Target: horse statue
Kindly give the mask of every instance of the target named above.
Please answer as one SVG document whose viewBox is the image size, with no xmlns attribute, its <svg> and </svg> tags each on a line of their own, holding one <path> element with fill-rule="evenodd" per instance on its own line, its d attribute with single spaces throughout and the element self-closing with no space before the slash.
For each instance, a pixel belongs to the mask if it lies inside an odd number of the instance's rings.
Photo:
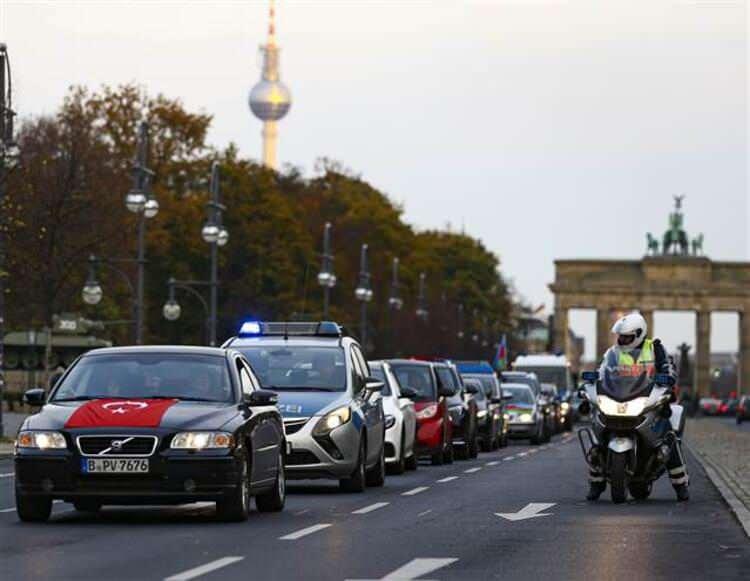
<svg viewBox="0 0 750 581">
<path fill-rule="evenodd" d="M 664 235 L 662 243 L 663 248 L 662 252 L 666 255 L 670 253 L 675 254 L 688 255 L 689 247 L 687 235 L 683 227 L 683 216 L 681 211 L 682 201 L 685 196 L 674 196 L 675 202 L 675 211 L 670 214 L 669 221 L 670 227 Z M 673 246 L 677 248 L 672 251 Z"/>
<path fill-rule="evenodd" d="M 659 242 L 651 233 L 647 233 L 647 253 L 653 256 L 658 255 L 659 251 Z"/>
<path fill-rule="evenodd" d="M 703 249 L 704 237 L 703 233 L 701 233 L 691 241 L 692 251 L 692 255 L 699 256 L 703 254 Z"/>
</svg>

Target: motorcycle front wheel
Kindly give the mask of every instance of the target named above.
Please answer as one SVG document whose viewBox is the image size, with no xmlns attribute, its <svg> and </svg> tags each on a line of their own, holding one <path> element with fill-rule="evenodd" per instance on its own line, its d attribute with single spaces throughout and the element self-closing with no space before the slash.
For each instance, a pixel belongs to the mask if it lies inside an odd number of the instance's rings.
<svg viewBox="0 0 750 581">
<path fill-rule="evenodd" d="M 612 453 L 610 459 L 610 474 L 611 486 L 610 486 L 612 502 L 616 504 L 622 503 L 627 500 L 627 475 L 626 471 L 627 465 L 627 458 L 626 454 L 618 453 Z"/>
<path fill-rule="evenodd" d="M 637 500 L 643 500 L 647 499 L 650 495 L 652 490 L 652 483 L 635 482 L 633 483 L 629 483 L 628 488 L 631 495 Z"/>
</svg>

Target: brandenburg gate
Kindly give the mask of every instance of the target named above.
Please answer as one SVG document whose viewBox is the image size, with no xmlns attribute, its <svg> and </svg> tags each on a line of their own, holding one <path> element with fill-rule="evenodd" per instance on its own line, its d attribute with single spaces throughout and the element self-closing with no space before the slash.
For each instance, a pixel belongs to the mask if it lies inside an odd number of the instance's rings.
<svg viewBox="0 0 750 581">
<path fill-rule="evenodd" d="M 677 197 L 675 210 L 670 216 L 670 228 L 664 236 L 662 250 L 652 235 L 648 235 L 648 255 L 641 260 L 556 260 L 555 265 L 555 279 L 550 288 L 555 297 L 554 337 L 556 349 L 567 352 L 568 310 L 573 309 L 596 309 L 596 352 L 599 359 L 611 343 L 610 330 L 613 313 L 638 309 L 647 320 L 650 334 L 653 329 L 653 313 L 657 310 L 696 312 L 696 341 L 694 375 L 694 393 L 705 395 L 710 388 L 711 312 L 735 312 L 739 314 L 739 389 L 746 394 L 750 386 L 750 263 L 713 261 L 702 255 L 702 235 L 692 241 L 692 253 L 688 247 L 687 236 L 682 228 L 681 197 Z"/>
</svg>

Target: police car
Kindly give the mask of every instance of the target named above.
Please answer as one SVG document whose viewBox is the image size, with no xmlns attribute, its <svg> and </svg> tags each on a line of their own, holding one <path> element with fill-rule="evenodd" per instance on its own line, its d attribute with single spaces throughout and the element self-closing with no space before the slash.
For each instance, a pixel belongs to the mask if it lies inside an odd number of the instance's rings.
<svg viewBox="0 0 750 581">
<path fill-rule="evenodd" d="M 29 390 L 24 396 L 27 403 L 42 409 L 25 420 L 16 438 L 15 463 L 16 510 L 22 521 L 45 521 L 50 515 L 54 498 L 73 503 L 79 511 L 96 512 L 105 504 L 173 504 L 215 500 L 220 519 L 237 521 L 247 519 L 251 495 L 260 511 L 278 511 L 284 507 L 286 487 L 284 469 L 285 442 L 282 421 L 276 406 L 276 394 L 262 390 L 246 359 L 237 351 L 203 347 L 125 347 L 92 350 L 79 358 L 68 369 L 48 397 L 42 389 Z"/>
<path fill-rule="evenodd" d="M 343 491 L 360 492 L 368 486 L 382 486 L 385 478 L 385 462 L 384 449 L 385 421 L 380 393 L 384 383 L 371 376 L 370 368 L 357 341 L 346 335 L 340 326 L 332 322 L 261 322 L 251 321 L 243 324 L 238 335 L 225 343 L 225 347 L 239 351 L 249 360 L 263 388 L 277 393 L 279 397 L 278 407 L 282 415 L 290 451 L 286 462 L 287 477 L 291 479 L 321 478 L 338 480 Z"/>
</svg>

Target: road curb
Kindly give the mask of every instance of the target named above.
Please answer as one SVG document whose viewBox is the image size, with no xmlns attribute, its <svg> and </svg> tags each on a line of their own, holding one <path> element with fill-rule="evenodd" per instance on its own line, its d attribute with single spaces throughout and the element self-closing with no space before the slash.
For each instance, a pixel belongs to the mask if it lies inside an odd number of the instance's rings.
<svg viewBox="0 0 750 581">
<path fill-rule="evenodd" d="M 747 537 L 750 539 L 750 511 L 740 499 L 731 480 L 727 479 L 722 475 L 723 471 L 710 460 L 702 455 L 687 444 L 687 446 L 692 455 L 700 464 L 711 482 L 717 489 L 726 503 L 737 519 L 742 527 Z"/>
</svg>

